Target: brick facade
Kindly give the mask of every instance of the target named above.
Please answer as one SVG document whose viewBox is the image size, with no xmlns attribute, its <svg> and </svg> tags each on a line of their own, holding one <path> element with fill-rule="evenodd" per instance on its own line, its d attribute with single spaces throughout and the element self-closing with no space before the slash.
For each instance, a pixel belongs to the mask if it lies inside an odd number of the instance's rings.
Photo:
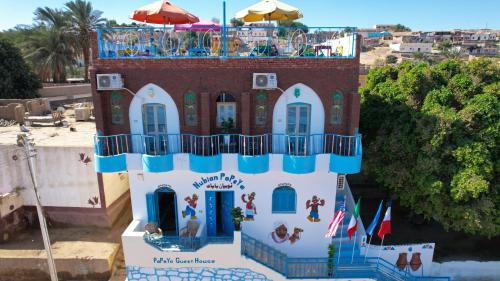
<svg viewBox="0 0 500 281">
<path fill-rule="evenodd" d="M 148 83 L 154 83 L 171 95 L 179 110 L 181 133 L 206 134 L 221 133 L 215 124 L 216 100 L 219 94 L 223 92 L 233 95 L 237 101 L 236 133 L 252 134 L 272 133 L 272 114 L 274 106 L 281 94 L 280 90 L 267 91 L 267 126 L 257 126 L 255 120 L 255 98 L 258 91 L 252 89 L 252 81 L 253 73 L 276 73 L 279 87 L 284 90 L 298 83 L 302 83 L 312 88 L 320 97 L 325 108 L 325 133 L 353 134 L 358 127 L 359 119 L 359 95 L 357 94 L 359 70 L 359 56 L 353 59 L 332 58 L 190 58 L 150 59 L 146 58 L 128 59 L 100 59 L 96 57 L 97 51 L 96 35 L 93 35 L 93 63 L 91 70 L 92 87 L 97 127 L 105 135 L 131 132 L 128 117 L 128 108 L 133 96 L 123 90 L 123 115 L 125 119 L 123 125 L 111 124 L 111 93 L 104 91 L 96 92 L 96 74 L 107 73 L 120 73 L 124 79 L 126 88 L 135 93 Z M 198 107 L 198 126 L 186 126 L 184 121 L 183 96 L 188 91 L 195 93 Z M 333 92 L 340 91 L 344 97 L 343 124 L 334 126 L 330 122 L 330 117 Z M 357 54 L 359 54 L 359 40 L 357 40 Z"/>
</svg>

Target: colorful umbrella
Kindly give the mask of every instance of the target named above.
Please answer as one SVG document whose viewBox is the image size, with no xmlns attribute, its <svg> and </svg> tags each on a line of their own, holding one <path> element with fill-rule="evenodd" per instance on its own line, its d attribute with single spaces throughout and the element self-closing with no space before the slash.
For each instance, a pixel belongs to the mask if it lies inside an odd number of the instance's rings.
<svg viewBox="0 0 500 281">
<path fill-rule="evenodd" d="M 188 12 L 180 8 L 173 4 L 169 1 L 162 0 L 147 5 L 140 8 L 136 10 L 131 14 L 130 18 L 137 21 L 156 24 L 162 24 L 166 25 L 177 24 L 185 24 L 199 22 L 199 18 Z"/>
<path fill-rule="evenodd" d="M 174 25 L 174 31 L 183 31 L 202 32 L 213 31 L 217 32 L 221 31 L 221 25 L 217 23 L 211 22 L 213 21 L 203 20 L 199 20 L 201 21 L 195 23 L 189 24 L 178 24 Z"/>
<path fill-rule="evenodd" d="M 237 18 L 246 22 L 254 22 L 268 20 L 266 21 L 277 20 L 293 20 L 298 19 L 303 17 L 303 16 L 299 9 L 279 1 L 275 0 L 264 0 L 241 11 L 236 14 L 236 18 Z"/>
</svg>

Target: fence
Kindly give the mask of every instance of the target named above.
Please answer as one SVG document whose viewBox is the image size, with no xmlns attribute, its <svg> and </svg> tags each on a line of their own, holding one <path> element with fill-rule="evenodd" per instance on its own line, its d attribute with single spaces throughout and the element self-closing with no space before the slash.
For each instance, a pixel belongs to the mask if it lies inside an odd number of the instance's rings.
<svg viewBox="0 0 500 281">
<path fill-rule="evenodd" d="M 351 27 L 305 27 L 301 28 L 278 26 L 243 26 L 239 27 L 220 27 L 201 31 L 195 28 L 178 30 L 174 28 L 130 27 L 97 28 L 99 58 L 166 58 L 199 57 L 233 57 L 237 58 L 248 57 L 254 58 L 277 57 L 303 57 L 326 58 L 351 58 L 355 57 L 356 31 Z"/>
<path fill-rule="evenodd" d="M 334 154 L 342 156 L 353 156 L 361 154 L 361 135 L 347 136 L 332 134 L 298 135 L 266 134 L 253 136 L 236 134 L 224 134 L 205 136 L 201 136 L 189 134 L 171 135 L 166 134 L 146 135 L 122 134 L 109 136 L 94 136 L 95 153 L 100 156 L 110 156 L 128 153 L 139 153 L 151 155 L 161 155 L 181 153 L 188 153 L 196 155 L 211 156 L 223 153 L 237 153 L 247 156 L 253 156 L 269 154 L 284 154 L 298 156 L 306 156 L 320 154 Z"/>
</svg>

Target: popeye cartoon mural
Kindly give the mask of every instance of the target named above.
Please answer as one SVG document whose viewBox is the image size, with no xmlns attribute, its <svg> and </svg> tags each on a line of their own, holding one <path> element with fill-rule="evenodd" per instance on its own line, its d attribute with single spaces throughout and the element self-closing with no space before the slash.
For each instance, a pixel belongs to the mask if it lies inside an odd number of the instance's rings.
<svg viewBox="0 0 500 281">
<path fill-rule="evenodd" d="M 245 210 L 245 216 L 244 220 L 247 221 L 253 221 L 254 219 L 254 215 L 258 214 L 257 213 L 255 204 L 253 202 L 255 199 L 256 192 L 252 192 L 252 193 L 248 195 L 248 200 L 246 200 L 246 194 L 243 194 L 242 197 L 241 196 L 243 202 L 246 203 Z"/>
<path fill-rule="evenodd" d="M 309 216 L 307 218 L 309 221 L 314 222 L 320 222 L 319 213 L 319 206 L 324 206 L 325 204 L 325 200 L 323 199 L 319 199 L 315 194 L 312 198 L 312 200 L 307 200 L 306 203 L 306 209 L 312 208 L 311 209 Z"/>
<path fill-rule="evenodd" d="M 198 198 L 197 194 L 193 194 L 190 198 L 189 196 L 184 199 L 188 204 L 186 206 L 185 210 L 182 211 L 182 214 L 183 218 L 184 218 L 189 215 L 190 217 L 190 219 L 197 219 L 196 214 L 196 209 Z"/>
<path fill-rule="evenodd" d="M 291 245 L 295 244 L 299 239 L 300 241 L 301 233 L 303 232 L 303 228 L 295 227 L 293 233 L 291 234 L 288 233 L 288 227 L 286 223 L 284 222 L 276 222 L 274 225 L 275 230 L 271 233 L 271 237 L 275 243 L 281 244 L 285 242 L 289 241 Z"/>
</svg>

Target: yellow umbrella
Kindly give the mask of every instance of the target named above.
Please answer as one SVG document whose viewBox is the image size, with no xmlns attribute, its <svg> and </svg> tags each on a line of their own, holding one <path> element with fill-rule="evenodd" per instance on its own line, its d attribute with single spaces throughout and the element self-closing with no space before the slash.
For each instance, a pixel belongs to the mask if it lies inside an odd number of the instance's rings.
<svg viewBox="0 0 500 281">
<path fill-rule="evenodd" d="M 241 11 L 236 14 L 236 18 L 237 18 L 246 22 L 254 22 L 268 20 L 268 21 L 275 20 L 293 20 L 298 19 L 303 17 L 303 16 L 299 9 L 279 1 L 275 0 L 264 0 Z"/>
</svg>

